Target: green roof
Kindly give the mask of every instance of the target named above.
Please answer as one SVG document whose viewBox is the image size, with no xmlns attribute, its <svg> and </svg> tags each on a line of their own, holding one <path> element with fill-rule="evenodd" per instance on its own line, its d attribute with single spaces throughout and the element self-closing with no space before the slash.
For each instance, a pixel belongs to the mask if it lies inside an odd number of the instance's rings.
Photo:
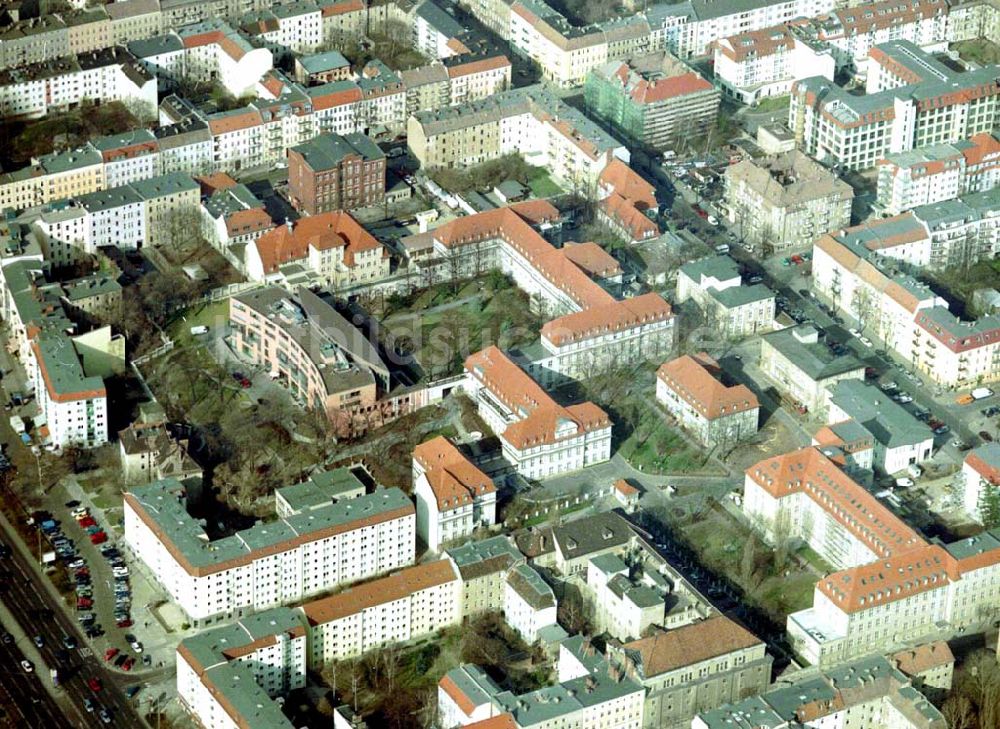
<svg viewBox="0 0 1000 729">
<path fill-rule="evenodd" d="M 1000 549 L 1000 528 L 989 531 L 983 532 L 975 536 L 953 542 L 944 546 L 945 550 L 956 559 L 964 559 L 995 550 Z"/>
<path fill-rule="evenodd" d="M 82 364 L 71 339 L 63 334 L 54 332 L 45 332 L 35 339 L 40 359 L 39 364 L 43 369 L 45 381 L 52 395 L 75 396 L 91 396 L 95 393 L 105 394 L 104 381 L 99 377 L 85 375 Z"/>
<path fill-rule="evenodd" d="M 103 163 L 102 155 L 92 147 L 44 155 L 38 159 L 39 164 L 48 174 L 55 174 Z"/>
<path fill-rule="evenodd" d="M 337 166 L 347 157 L 354 154 L 361 156 L 365 161 L 385 158 L 384 152 L 366 135 L 358 133 L 350 133 L 346 135 L 330 134 L 322 134 L 309 141 L 291 148 L 302 156 L 306 162 L 314 171 L 330 169 Z"/>
<path fill-rule="evenodd" d="M 702 277 L 707 277 L 725 280 L 740 276 L 739 266 L 734 259 L 726 255 L 715 255 L 696 260 L 683 265 L 680 270 L 684 275 L 693 280 L 700 283 Z"/>
<path fill-rule="evenodd" d="M 797 326 L 763 335 L 762 340 L 782 355 L 813 381 L 818 381 L 857 370 L 863 370 L 865 365 L 852 354 L 834 355 L 823 341 L 814 342 L 804 342 L 797 337 L 797 333 L 804 334 L 812 327 Z"/>
<path fill-rule="evenodd" d="M 328 52 L 301 57 L 298 59 L 298 63 L 309 73 L 318 73 L 350 66 L 350 62 L 339 52 L 334 50 Z"/>
<path fill-rule="evenodd" d="M 507 569 L 510 565 L 524 560 L 523 555 L 506 536 L 500 535 L 482 540 L 470 541 L 460 546 L 448 549 L 446 553 L 455 563 L 464 579 L 469 579 L 479 575 Z M 494 564 L 498 569 L 493 569 Z"/>
<path fill-rule="evenodd" d="M 208 568 L 226 561 L 246 556 L 254 550 L 278 545 L 285 541 L 404 508 L 412 509 L 412 501 L 398 488 L 381 489 L 355 499 L 344 501 L 279 520 L 258 524 L 225 538 L 209 541 L 202 526 L 187 512 L 183 486 L 176 479 L 166 479 L 148 484 L 134 487 L 129 491 L 166 536 L 194 567 Z"/>
<path fill-rule="evenodd" d="M 595 556 L 589 560 L 591 563 L 605 574 L 615 574 L 623 571 L 628 572 L 628 567 L 620 557 L 615 554 L 609 553 Z"/>
<path fill-rule="evenodd" d="M 830 388 L 830 401 L 872 434 L 876 441 L 887 447 L 897 447 L 907 445 L 915 445 L 933 439 L 933 434 L 929 426 L 922 422 L 878 388 L 867 384 L 860 380 L 849 379 L 840 381 Z"/>
<path fill-rule="evenodd" d="M 708 294 L 722 306 L 728 309 L 775 298 L 774 291 L 762 284 L 733 286 L 723 289 L 711 289 Z"/>
<path fill-rule="evenodd" d="M 155 136 L 150 130 L 142 128 L 123 133 L 104 136 L 90 140 L 90 144 L 96 149 L 102 152 L 126 147 L 138 144 L 149 143 L 155 142 Z"/>
<path fill-rule="evenodd" d="M 121 285 L 112 277 L 103 275 L 93 275 L 66 282 L 62 285 L 66 299 L 72 302 L 79 301 L 94 296 L 122 291 Z"/>
<path fill-rule="evenodd" d="M 313 474 L 308 480 L 279 489 L 276 493 L 287 503 L 292 511 L 297 512 L 318 507 L 331 503 L 344 495 L 359 491 L 363 494 L 365 490 L 364 484 L 347 468 L 338 468 Z"/>
<path fill-rule="evenodd" d="M 191 176 L 181 172 L 173 172 L 166 174 L 132 182 L 130 186 L 141 199 L 148 200 L 189 191 L 195 191 L 200 190 L 200 186 Z"/>
</svg>

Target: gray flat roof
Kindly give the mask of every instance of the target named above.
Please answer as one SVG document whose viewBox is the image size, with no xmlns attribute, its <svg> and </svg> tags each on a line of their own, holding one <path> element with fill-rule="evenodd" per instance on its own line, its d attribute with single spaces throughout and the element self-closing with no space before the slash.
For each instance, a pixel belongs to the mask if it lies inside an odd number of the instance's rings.
<svg viewBox="0 0 1000 729">
<path fill-rule="evenodd" d="M 830 388 L 830 401 L 864 427 L 880 443 L 889 448 L 922 443 L 933 438 L 933 433 L 929 426 L 922 422 L 900 405 L 894 401 L 879 388 L 858 380 L 851 379 L 838 382 Z"/>
<path fill-rule="evenodd" d="M 834 355 L 826 344 L 821 341 L 814 343 L 801 342 L 794 334 L 801 327 L 793 327 L 764 335 L 761 339 L 781 354 L 813 381 L 820 381 L 838 375 L 864 368 L 864 364 L 851 354 L 841 355 Z"/>
</svg>

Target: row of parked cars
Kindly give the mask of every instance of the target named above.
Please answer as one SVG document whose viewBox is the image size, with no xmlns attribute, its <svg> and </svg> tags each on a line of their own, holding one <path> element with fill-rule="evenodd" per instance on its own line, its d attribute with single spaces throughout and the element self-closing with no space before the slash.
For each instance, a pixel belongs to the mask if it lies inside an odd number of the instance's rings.
<svg viewBox="0 0 1000 729">
<path fill-rule="evenodd" d="M 78 502 L 68 502 L 67 507 L 80 528 L 85 531 L 93 543 L 99 546 L 102 555 L 108 562 L 111 568 L 114 581 L 115 604 L 114 615 L 117 626 L 125 628 L 132 626 L 131 613 L 131 590 L 129 584 L 129 570 L 117 548 L 112 544 L 108 543 L 106 534 L 86 507 L 81 506 Z M 98 632 L 101 626 L 95 626 L 95 614 L 89 611 L 94 607 L 90 571 L 85 559 L 78 558 L 68 565 L 73 572 L 73 578 L 76 584 L 77 603 L 78 619 L 89 632 L 96 627 Z"/>
</svg>

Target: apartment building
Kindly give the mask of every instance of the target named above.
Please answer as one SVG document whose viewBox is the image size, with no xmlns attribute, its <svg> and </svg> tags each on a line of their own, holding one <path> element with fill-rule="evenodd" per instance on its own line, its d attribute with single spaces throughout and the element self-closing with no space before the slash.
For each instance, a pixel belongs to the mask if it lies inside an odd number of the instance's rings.
<svg viewBox="0 0 1000 729">
<path fill-rule="evenodd" d="M 825 453 L 843 458 L 842 467 L 851 478 L 860 483 L 870 483 L 875 463 L 875 436 L 854 418 L 830 423 L 818 429 L 812 439 L 812 445 L 821 447 Z"/>
<path fill-rule="evenodd" d="M 139 129 L 119 134 L 102 137 L 88 141 L 88 146 L 100 152 L 104 168 L 104 183 L 107 188 L 117 187 L 159 175 L 161 169 L 158 144 L 155 135 L 147 129 Z"/>
<path fill-rule="evenodd" d="M 701 712 L 712 710 L 747 696 L 764 692 L 770 685 L 772 658 L 766 651 L 766 644 L 739 624 L 721 614 L 671 630 L 654 630 L 651 635 L 609 649 L 609 657 L 623 666 L 627 674 L 643 685 L 646 690 L 643 714 L 643 729 L 678 729 L 690 727 L 692 718 Z"/>
<path fill-rule="evenodd" d="M 825 341 L 821 341 L 817 329 L 808 325 L 801 325 L 768 334 L 761 338 L 760 360 L 759 364 L 761 371 L 773 381 L 787 404 L 819 414 L 828 412 L 830 389 L 842 380 L 864 381 L 866 365 L 851 354 L 835 355 Z"/>
<path fill-rule="evenodd" d="M 239 26 L 242 31 L 278 56 L 313 53 L 322 46 L 323 40 L 322 13 L 318 4 L 311 2 L 298 2 L 286 4 L 276 4 L 248 13 L 241 18 Z"/>
<path fill-rule="evenodd" d="M 71 338 L 53 333 L 41 333 L 31 343 L 32 360 L 26 368 L 28 372 L 34 374 L 34 388 L 42 419 L 52 444 L 60 448 L 71 446 L 94 447 L 102 445 L 108 441 L 108 417 L 107 392 L 102 377 L 87 375 L 80 356 Z"/>
<path fill-rule="evenodd" d="M 1000 118 L 1000 86 L 997 82 L 998 67 L 988 65 L 958 73 L 908 41 L 892 41 L 872 48 L 867 64 L 866 95 L 853 95 L 822 77 L 799 80 L 793 84 L 789 112 L 789 126 L 794 132 L 798 148 L 818 160 L 853 170 L 868 169 L 888 154 L 903 152 L 925 145 L 954 143 L 993 130 Z"/>
<path fill-rule="evenodd" d="M 160 35 L 163 31 L 163 21 L 158 0 L 121 0 L 104 6 L 110 20 L 112 44 L 123 45 L 134 40 L 141 40 Z"/>
<path fill-rule="evenodd" d="M 725 729 L 750 722 L 773 729 L 791 729 L 805 722 L 820 726 L 838 726 L 858 724 L 873 729 L 945 729 L 947 722 L 934 705 L 912 685 L 907 676 L 895 668 L 892 662 L 881 656 L 870 656 L 821 672 L 800 672 L 791 676 L 788 684 L 774 687 L 710 711 L 700 712 L 691 723 L 692 729 Z"/>
<path fill-rule="evenodd" d="M 703 351 L 693 356 L 687 355 L 666 362 L 657 370 L 656 400 L 686 430 L 692 433 L 701 443 L 710 448 L 730 449 L 753 436 L 758 431 L 759 415 L 759 403 L 755 395 L 743 384 L 727 386 L 721 381 L 721 370 L 717 362 Z"/>
<path fill-rule="evenodd" d="M 586 594 L 592 599 L 594 630 L 595 634 L 608 634 L 612 639 L 624 641 L 640 637 L 654 626 L 663 626 L 665 617 L 666 607 L 664 596 L 647 584 L 631 579 L 629 566 L 617 555 L 609 553 L 596 556 L 588 560 L 586 572 Z"/>
<path fill-rule="evenodd" d="M 568 729 L 638 729 L 642 726 L 643 687 L 630 678 L 624 677 L 602 659 L 588 675 L 571 679 L 527 693 L 517 695 L 501 689 L 482 669 L 470 664 L 464 664 L 448 672 L 438 683 L 438 715 L 441 726 L 450 729 L 508 713 L 513 727 L 523 728 L 543 723 Z"/>
<path fill-rule="evenodd" d="M 993 443 L 985 443 L 969 452 L 964 459 L 961 471 L 963 505 L 965 512 L 981 523 L 991 526 L 997 526 L 1000 521 L 1000 493 L 997 488 L 1000 484 L 1000 445 Z"/>
<path fill-rule="evenodd" d="M 995 619 L 1000 591 L 1000 539 L 992 531 L 950 544 L 928 543 L 842 470 L 817 448 L 806 448 L 760 462 L 746 471 L 743 509 L 747 517 L 766 538 L 802 538 L 837 570 L 818 581 L 812 607 L 787 616 L 788 636 L 797 653 L 813 664 L 831 665 L 865 655 L 870 651 L 889 652 L 920 641 L 947 639 L 961 633 L 983 629 Z"/>
<path fill-rule="evenodd" d="M 636 144 L 660 150 L 672 149 L 681 139 L 695 137 L 708 131 L 715 123 L 720 101 L 720 92 L 709 82 L 665 51 L 631 57 L 623 61 L 612 61 L 590 70 L 584 85 L 585 104 L 593 115 Z"/>
<path fill-rule="evenodd" d="M 546 638 L 550 632 L 556 637 L 565 639 L 566 633 L 557 623 L 557 601 L 553 590 L 532 565 L 522 563 L 511 568 L 507 573 L 504 589 L 503 611 L 505 622 L 529 645 Z"/>
<path fill-rule="evenodd" d="M 306 86 L 322 84 L 340 80 L 347 80 L 351 78 L 352 74 L 349 61 L 337 50 L 296 57 L 294 77 L 297 82 Z"/>
<path fill-rule="evenodd" d="M 387 249 L 366 230 L 346 211 L 337 210 L 317 214 L 294 221 L 289 220 L 284 224 L 264 233 L 246 248 L 247 274 L 250 280 L 277 283 L 288 280 L 290 274 L 307 271 L 317 280 L 339 291 L 361 284 L 380 280 L 388 276 L 390 263 Z"/>
<path fill-rule="evenodd" d="M 167 478 L 174 478 L 182 482 L 201 481 L 204 472 L 189 454 L 188 442 L 186 438 L 175 439 L 169 431 L 161 410 L 161 416 L 153 420 L 141 420 L 118 432 L 120 464 L 124 484 L 146 483 Z"/>
<path fill-rule="evenodd" d="M 452 107 L 418 112 L 409 118 L 407 129 L 408 144 L 414 156 L 426 168 L 459 168 L 474 165 L 509 154 L 520 153 L 530 164 L 546 167 L 555 181 L 570 189 L 590 190 L 596 187 L 597 176 L 615 156 L 628 161 L 628 151 L 597 125 L 540 86 L 536 85 L 507 91 Z"/>
<path fill-rule="evenodd" d="M 216 627 L 184 640 L 177 646 L 177 692 L 183 706 L 201 726 L 207 729 L 228 729 L 239 726 L 266 726 L 270 729 L 290 729 L 294 726 L 274 700 L 306 685 L 307 655 L 307 629 L 299 612 L 288 608 L 277 608 L 243 618 L 233 624 Z"/>
<path fill-rule="evenodd" d="M 442 629 L 460 624 L 462 620 L 461 582 L 453 564 L 447 558 L 406 568 L 389 576 L 350 587 L 333 595 L 309 602 L 299 608 L 308 624 L 309 667 L 316 669 L 378 649 L 390 644 L 404 643 L 431 635 Z"/>
<path fill-rule="evenodd" d="M 893 400 L 879 388 L 856 379 L 849 379 L 838 382 L 830 388 L 828 423 L 837 423 L 852 419 L 874 436 L 873 465 L 885 473 L 892 474 L 903 472 L 908 466 L 929 460 L 933 452 L 934 435 L 930 427 Z"/>
<path fill-rule="evenodd" d="M 304 144 L 288 149 L 289 194 L 293 205 L 309 215 L 383 204 L 385 197 L 386 156 L 371 139 L 363 134 L 354 133 L 346 135 L 319 135 Z"/>
<path fill-rule="evenodd" d="M 989 191 L 1000 184 L 1000 137 L 995 133 L 983 133 L 953 144 L 931 145 L 887 156 L 877 162 L 877 204 L 887 214 L 896 215 L 914 208 L 953 199 L 968 193 Z"/>
<path fill-rule="evenodd" d="M 658 5 L 646 11 L 657 39 L 664 43 L 666 48 L 681 58 L 699 57 L 711 54 L 713 42 L 745 32 L 750 32 L 781 25 L 800 18 L 810 18 L 832 12 L 837 4 L 832 0 L 749 0 L 745 2 L 719 2 L 715 0 L 689 0 L 675 5 Z"/>
<path fill-rule="evenodd" d="M 601 512 L 591 516 L 564 523 L 560 526 L 520 531 L 515 536 L 515 543 L 531 564 L 555 570 L 567 579 L 577 577 L 585 580 L 590 562 L 593 558 L 609 554 L 623 557 L 631 550 L 637 547 L 637 538 L 628 521 L 615 512 Z"/>
<path fill-rule="evenodd" d="M 204 625 L 301 600 L 337 586 L 394 571 L 414 563 L 415 515 L 412 503 L 399 489 L 379 489 L 371 494 L 294 514 L 271 522 L 263 522 L 225 538 L 210 540 L 200 522 L 188 513 L 184 488 L 174 479 L 133 487 L 124 495 L 125 545 L 144 565 L 193 625 Z"/>
<path fill-rule="evenodd" d="M 262 202 L 244 185 L 239 184 L 223 172 L 210 176 L 213 181 L 221 179 L 223 184 L 206 188 L 205 178 L 201 178 L 204 196 L 200 207 L 201 215 L 202 234 L 206 240 L 234 262 L 238 271 L 246 273 L 245 258 L 241 253 L 264 233 L 273 229 L 275 225 Z M 227 255 L 232 249 L 232 255 Z"/>
<path fill-rule="evenodd" d="M 301 287 L 292 295 L 277 287 L 268 287 L 239 294 L 230 299 L 230 325 L 233 331 L 233 347 L 240 355 L 269 370 L 271 377 L 284 386 L 302 406 L 323 411 L 338 428 L 350 429 L 357 419 L 363 419 L 374 410 L 378 393 L 388 390 L 389 373 L 376 348 L 364 335 L 337 312 L 330 300 Z"/>
<path fill-rule="evenodd" d="M 851 210 L 854 193 L 851 186 L 798 150 L 758 160 L 746 159 L 728 167 L 723 176 L 725 188 L 724 199 L 730 220 L 739 225 L 743 238 L 765 254 L 775 251 L 809 246 L 821 234 L 848 226 L 851 220 Z"/>
<path fill-rule="evenodd" d="M 114 47 L 7 69 L 0 72 L 0 120 L 8 121 L 40 118 L 49 114 L 77 108 L 86 101 L 96 103 L 120 101 L 152 113 L 157 103 L 157 89 L 155 77 L 145 70 L 131 53 L 120 47 Z"/>
<path fill-rule="evenodd" d="M 412 463 L 412 481 L 417 513 L 417 533 L 431 551 L 440 551 L 442 544 L 469 537 L 478 528 L 493 526 L 496 522 L 496 489 L 492 480 L 477 467 L 453 444 L 441 435 L 419 445 L 414 449 Z"/>
<path fill-rule="evenodd" d="M 298 513 L 324 507 L 332 503 L 358 498 L 365 495 L 366 487 L 351 470 L 342 467 L 312 473 L 306 480 L 275 491 L 275 512 L 279 518 L 285 518 Z"/>
<path fill-rule="evenodd" d="M 814 292 L 840 310 L 858 321 L 860 325 L 935 382 L 956 388 L 997 378 L 999 370 L 995 361 L 999 323 L 990 315 L 974 321 L 962 321 L 949 312 L 945 300 L 899 271 L 922 267 L 940 268 L 967 264 L 993 256 L 998 242 L 995 214 L 1000 197 L 996 189 L 914 210 L 903 215 L 821 237 L 814 246 Z"/>
<path fill-rule="evenodd" d="M 743 286 L 738 264 L 731 257 L 716 255 L 690 262 L 680 268 L 677 276 L 676 303 L 681 304 L 689 300 L 694 302 L 705 316 L 706 324 L 714 333 L 725 338 L 741 338 L 769 331 L 774 328 L 775 306 L 775 293 L 762 283 Z"/>
<path fill-rule="evenodd" d="M 656 198 L 656 188 L 621 160 L 615 157 L 602 171 L 598 179 L 597 195 L 599 199 L 597 210 L 598 219 L 620 238 L 630 243 L 635 243 L 657 237 L 662 233 L 656 221 L 660 206 Z"/>
<path fill-rule="evenodd" d="M 936 702 L 944 699 L 951 689 L 953 682 L 955 658 L 947 642 L 940 640 L 918 645 L 898 652 L 888 657 L 891 663 L 910 680 L 914 687 L 930 700 Z"/>
<path fill-rule="evenodd" d="M 833 83 L 837 65 L 833 52 L 827 44 L 810 39 L 806 33 L 801 32 L 800 23 L 793 23 L 744 32 L 718 40 L 713 45 L 713 70 L 715 79 L 726 95 L 745 104 L 754 105 L 763 98 L 788 94 L 793 82 L 803 78 L 822 77 Z"/>
<path fill-rule="evenodd" d="M 577 470 L 611 459 L 611 423 L 606 413 L 591 402 L 564 407 L 559 405 L 526 373 L 497 348 L 492 346 L 469 357 L 465 364 L 469 394 L 477 404 L 479 414 L 499 437 L 504 458 L 523 476 L 535 479 Z"/>
<path fill-rule="evenodd" d="M 5 69 L 41 63 L 70 55 L 68 30 L 66 24 L 58 14 L 47 14 L 42 17 L 25 19 L 14 23 L 0 31 L 0 68 Z"/>
<path fill-rule="evenodd" d="M 572 247 L 556 249 L 537 231 L 552 231 L 560 219 L 558 211 L 547 201 L 531 201 L 455 219 L 433 230 L 401 240 L 409 260 L 424 281 L 433 282 L 481 274 L 495 267 L 510 275 L 546 317 L 555 316 L 541 328 L 542 354 L 527 365 L 532 375 L 546 385 L 586 372 L 593 373 L 614 363 L 635 362 L 641 358 L 663 356 L 673 348 L 674 322 L 671 307 L 657 294 L 647 294 L 619 301 L 598 282 L 611 270 L 606 259 L 587 245 L 585 258 Z"/>
<path fill-rule="evenodd" d="M 27 208 L 43 205 L 56 200 L 90 193 L 105 187 L 105 167 L 101 153 L 89 145 L 79 149 L 45 155 L 33 160 L 30 166 L 11 172 L 0 174 L 0 209 L 23 210 Z"/>
<path fill-rule="evenodd" d="M 499 611 L 504 608 L 507 575 L 512 568 L 525 562 L 525 557 L 507 536 L 501 535 L 482 540 L 470 540 L 460 546 L 448 548 L 445 553 L 446 558 L 452 562 L 462 581 L 461 612 L 462 616 L 472 616 L 489 611 Z"/>
</svg>

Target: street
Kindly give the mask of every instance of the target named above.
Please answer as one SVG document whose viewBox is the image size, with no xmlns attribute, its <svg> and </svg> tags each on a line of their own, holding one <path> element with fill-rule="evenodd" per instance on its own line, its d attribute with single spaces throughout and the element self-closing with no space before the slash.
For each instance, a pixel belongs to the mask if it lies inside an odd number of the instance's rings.
<svg viewBox="0 0 1000 729">
<path fill-rule="evenodd" d="M 52 587 L 43 583 L 47 578 L 41 575 L 30 553 L 14 532 L 5 518 L 0 517 L 4 541 L 11 546 L 11 555 L 3 559 L 3 565 L 13 576 L 1 600 L 28 636 L 41 635 L 44 644 L 38 651 L 46 666 L 35 665 L 36 676 L 52 667 L 59 671 L 60 687 L 56 690 L 66 697 L 71 707 L 71 727 L 105 727 L 96 712 L 88 713 L 83 706 L 86 698 L 111 712 L 112 726 L 129 727 L 142 726 L 142 721 L 122 691 L 128 681 L 105 670 L 102 660 L 90 650 L 77 626 L 51 591 Z M 104 684 L 99 692 L 92 691 L 86 683 L 89 678 L 97 678 Z M 63 646 L 63 640 L 67 635 L 76 640 L 77 648 L 67 651 Z M 18 662 L 3 662 L 13 670 L 22 671 Z"/>
</svg>

